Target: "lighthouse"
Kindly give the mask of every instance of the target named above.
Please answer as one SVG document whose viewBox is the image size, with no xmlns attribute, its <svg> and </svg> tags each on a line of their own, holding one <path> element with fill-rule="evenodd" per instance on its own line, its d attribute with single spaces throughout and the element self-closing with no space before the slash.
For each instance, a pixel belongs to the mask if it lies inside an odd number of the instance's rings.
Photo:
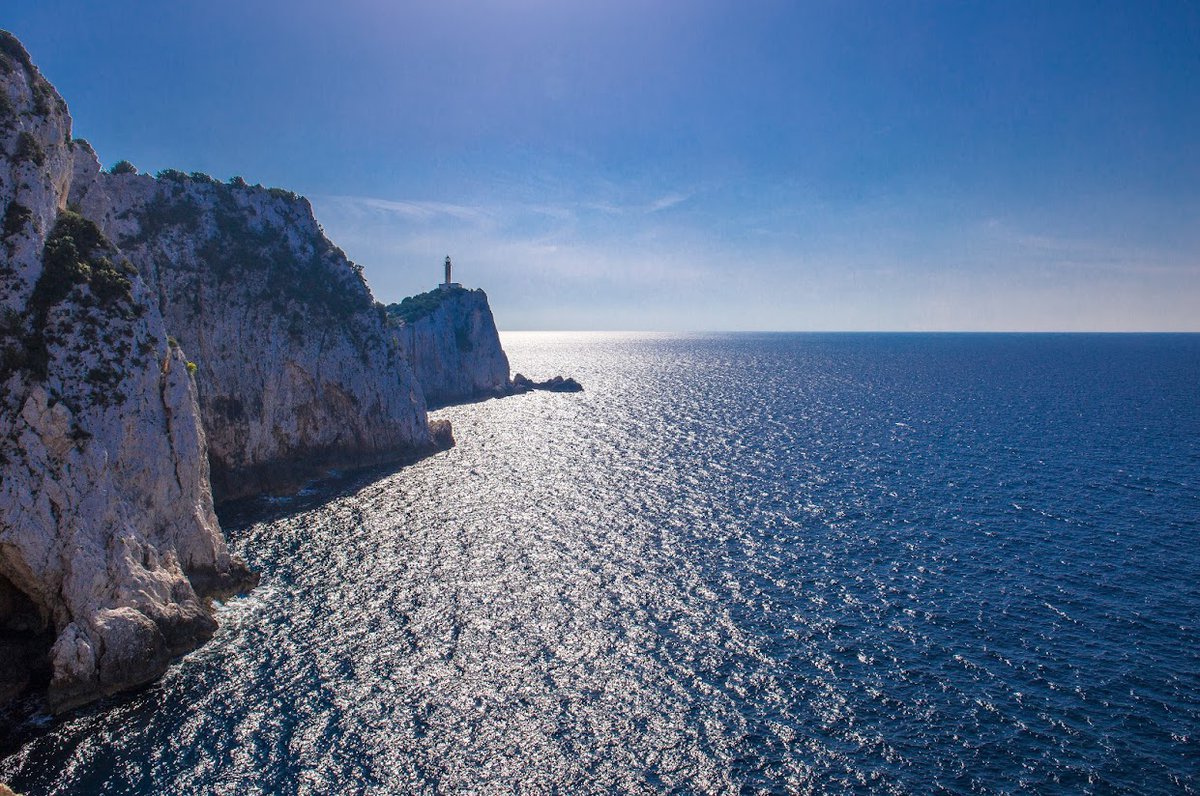
<svg viewBox="0 0 1200 796">
<path fill-rule="evenodd" d="M 461 284 L 452 281 L 452 264 L 450 256 L 446 255 L 444 263 L 444 282 L 438 286 L 442 290 L 448 290 L 456 288 L 461 288 Z"/>
</svg>

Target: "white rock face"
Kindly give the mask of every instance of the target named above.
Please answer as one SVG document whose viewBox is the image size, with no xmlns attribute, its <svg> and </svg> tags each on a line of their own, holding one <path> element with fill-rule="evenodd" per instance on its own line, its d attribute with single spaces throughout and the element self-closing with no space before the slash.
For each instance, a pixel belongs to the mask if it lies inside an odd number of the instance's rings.
<svg viewBox="0 0 1200 796">
<path fill-rule="evenodd" d="M 416 297 L 416 301 L 425 300 L 432 309 L 418 317 L 393 324 L 393 334 L 423 389 L 426 401 L 433 405 L 442 405 L 473 398 L 504 393 L 509 385 L 509 362 L 502 348 L 486 294 L 481 290 L 452 289 L 444 291 L 439 290 Z M 402 304 L 389 307 L 394 317 L 401 313 Z"/>
<path fill-rule="evenodd" d="M 209 447 L 213 487 L 218 500 L 292 488 L 324 469 L 393 460 L 434 448 L 427 422 L 425 400 L 404 355 L 388 330 L 382 306 L 375 303 L 360 270 L 323 235 L 307 201 L 288 192 L 177 174 L 156 178 L 134 174 L 93 174 L 90 180 L 76 180 L 70 199 L 117 243 L 155 289 L 156 305 L 188 359 L 195 363 L 201 413 Z"/>
<path fill-rule="evenodd" d="M 216 625 L 201 597 L 241 590 L 254 581 L 242 563 L 230 557 L 213 511 L 205 444 L 194 383 L 182 352 L 169 346 L 158 299 L 144 280 L 124 264 L 124 256 L 89 220 L 65 210 L 75 177 L 92 172 L 96 158 L 87 145 L 72 141 L 66 105 L 35 68 L 16 39 L 0 31 L 0 394 L 0 595 L 0 629 L 53 638 L 53 649 L 40 656 L 23 647 L 19 661 L 0 645 L 0 696 L 11 695 L 41 668 L 51 677 L 48 694 L 52 706 L 63 709 L 158 677 L 170 659 L 210 638 Z"/>
<path fill-rule="evenodd" d="M 290 488 L 329 467 L 349 467 L 398 459 L 453 444 L 448 424 L 427 422 L 425 395 L 440 404 L 508 390 L 508 365 L 483 291 L 445 291 L 423 316 L 398 326 L 374 300 L 358 268 L 325 238 L 307 201 L 288 192 L 172 172 L 159 177 L 102 173 L 91 146 L 72 138 L 66 104 L 38 72 L 17 40 L 0 30 L 0 722 L 8 699 L 44 685 L 52 708 L 63 710 L 158 677 L 172 658 L 205 642 L 216 628 L 206 598 L 245 590 L 258 580 L 227 548 L 213 511 L 213 496 L 224 499 Z"/>
</svg>

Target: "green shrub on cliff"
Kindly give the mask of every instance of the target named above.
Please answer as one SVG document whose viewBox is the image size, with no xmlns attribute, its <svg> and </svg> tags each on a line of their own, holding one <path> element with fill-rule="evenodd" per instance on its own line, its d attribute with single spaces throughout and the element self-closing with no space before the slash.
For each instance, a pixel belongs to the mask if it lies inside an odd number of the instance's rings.
<svg viewBox="0 0 1200 796">
<path fill-rule="evenodd" d="M 14 160 L 18 162 L 29 161 L 40 167 L 45 164 L 45 153 L 36 137 L 28 131 L 24 131 L 19 134 Z"/>
<path fill-rule="evenodd" d="M 268 194 L 275 198 L 291 202 L 295 202 L 299 200 L 300 196 L 292 191 L 285 189 L 276 187 L 272 187 L 267 189 Z"/>
<path fill-rule="evenodd" d="M 67 209 L 60 214 L 45 244 L 43 258 L 43 271 L 34 289 L 29 303 L 35 311 L 42 311 L 64 299 L 76 285 L 88 285 L 96 298 L 105 306 L 131 298 L 132 278 L 137 272 L 129 262 L 123 258 L 115 262 L 109 257 L 117 252 L 93 222 Z"/>
<path fill-rule="evenodd" d="M 28 328 L 20 349 L 5 352 L 4 370 L 25 369 L 38 380 L 46 379 L 51 344 L 63 342 L 65 333 L 73 328 L 89 346 L 103 336 L 105 343 L 111 343 L 107 332 L 111 317 L 132 319 L 145 309 L 132 304 L 132 278 L 137 272 L 123 257 L 114 262 L 117 251 L 93 222 L 70 210 L 60 213 L 43 249 L 43 269 L 30 297 L 27 308 Z M 61 315 L 55 325 L 50 323 L 53 308 L 68 298 L 77 287 L 87 288 L 69 315 Z M 119 360 L 127 358 L 130 352 L 127 345 L 117 347 L 112 354 Z M 100 398 L 102 402 L 119 399 L 119 394 L 106 390 Z"/>
<path fill-rule="evenodd" d="M 5 210 L 0 237 L 8 238 L 23 230 L 32 217 L 32 212 L 26 207 L 15 201 L 10 201 Z"/>
<path fill-rule="evenodd" d="M 121 241 L 123 247 L 135 246 L 159 238 L 168 228 L 181 227 L 189 231 L 195 231 L 201 223 L 202 213 L 196 203 L 187 199 L 170 199 L 161 197 L 147 204 L 138 218 L 140 232 Z M 129 211 L 124 212 L 129 215 Z"/>
<path fill-rule="evenodd" d="M 123 159 L 114 164 L 110 170 L 110 174 L 137 174 L 138 172 L 137 168 L 129 161 Z"/>
</svg>

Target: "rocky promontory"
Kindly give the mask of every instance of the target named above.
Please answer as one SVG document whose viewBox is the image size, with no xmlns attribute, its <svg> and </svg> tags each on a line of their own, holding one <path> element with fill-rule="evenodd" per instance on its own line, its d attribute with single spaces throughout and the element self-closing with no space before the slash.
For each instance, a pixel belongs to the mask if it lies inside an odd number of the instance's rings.
<svg viewBox="0 0 1200 796">
<path fill-rule="evenodd" d="M 266 492 L 291 489 L 325 468 L 369 465 L 437 448 L 427 423 L 425 401 L 405 355 L 390 332 L 383 307 L 375 302 L 359 268 L 325 237 L 306 199 L 285 191 L 169 171 L 156 178 L 131 172 L 103 173 L 94 159 L 80 156 L 70 202 L 98 223 L 151 285 L 172 340 L 194 364 L 202 420 L 207 435 L 213 491 L 218 501 Z"/>
<path fill-rule="evenodd" d="M 454 445 L 448 422 L 427 420 L 427 403 L 438 405 L 530 389 L 573 389 L 572 383 L 513 383 L 485 293 L 452 285 L 385 307 L 374 300 L 359 268 L 325 236 L 307 200 L 288 191 L 168 170 L 150 177 L 123 160 L 106 173 L 88 142 L 73 137 L 67 106 L 14 37 L 0 30 L 0 743 L 6 710 L 19 698 L 36 694 L 57 712 L 154 680 L 178 656 L 205 642 L 215 630 L 211 601 L 253 588 L 258 579 L 227 547 L 213 507 L 219 501 L 294 488 L 327 470 L 403 460 Z"/>
<path fill-rule="evenodd" d="M 374 301 L 359 269 L 323 235 L 306 200 L 286 191 L 170 171 L 145 176 L 125 162 L 106 174 L 89 144 L 73 137 L 66 105 L 14 37 L 0 31 L 0 670 L 0 708 L 22 694 L 43 693 L 50 708 L 60 711 L 154 679 L 179 655 L 208 640 L 216 628 L 209 601 L 252 588 L 258 577 L 229 552 L 213 508 L 216 500 L 291 488 L 327 469 L 398 460 L 454 444 L 448 423 L 428 423 L 423 394 L 382 306 Z"/>
<path fill-rule="evenodd" d="M 470 290 L 455 286 L 445 286 L 407 299 L 386 307 L 393 337 L 412 368 L 428 402 L 435 406 L 466 400 L 507 394 L 509 386 L 509 362 L 503 350 L 486 294 L 481 290 Z"/>
</svg>

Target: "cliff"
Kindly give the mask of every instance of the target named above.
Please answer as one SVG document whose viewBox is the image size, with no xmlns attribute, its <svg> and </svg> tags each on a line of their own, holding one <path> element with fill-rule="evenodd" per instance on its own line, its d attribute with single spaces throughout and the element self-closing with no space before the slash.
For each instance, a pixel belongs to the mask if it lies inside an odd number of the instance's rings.
<svg viewBox="0 0 1200 796">
<path fill-rule="evenodd" d="M 67 107 L 14 37 L 0 31 L 0 554 L 0 712 L 18 695 L 44 691 L 52 708 L 60 711 L 156 678 L 174 657 L 204 643 L 215 630 L 209 599 L 246 590 L 258 580 L 227 548 L 212 507 L 219 500 L 291 488 L 327 469 L 399 460 L 453 444 L 448 423 L 426 421 L 426 394 L 439 403 L 507 389 L 508 367 L 483 291 L 449 291 L 402 321 L 374 301 L 359 268 L 325 237 L 306 200 L 289 192 L 168 171 L 151 178 L 128 167 L 106 174 L 88 143 L 73 138 Z"/>
<path fill-rule="evenodd" d="M 51 705 L 60 710 L 158 677 L 173 657 L 209 639 L 216 626 L 203 598 L 247 588 L 254 580 L 241 562 L 230 556 L 214 515 L 196 385 L 182 351 L 169 345 L 159 300 L 144 277 L 97 224 L 67 208 L 78 163 L 89 169 L 94 158 L 87 147 L 72 140 L 66 104 L 39 73 L 15 37 L 0 31 L 0 205 L 3 209 L 0 249 L 0 665 L 0 702 L 33 686 L 46 686 Z"/>
<path fill-rule="evenodd" d="M 480 397 L 506 394 L 509 390 L 509 363 L 502 348 L 486 294 L 481 290 L 468 290 L 456 287 L 431 291 L 388 306 L 387 312 L 394 338 L 424 391 L 425 400 L 433 406 Z"/>
<path fill-rule="evenodd" d="M 237 179 L 225 185 L 205 176 L 166 172 L 156 179 L 134 173 L 102 174 L 94 158 L 77 167 L 70 202 L 94 219 L 153 287 L 155 303 L 175 341 L 195 365 L 201 415 L 207 436 L 213 490 L 218 501 L 293 487 L 328 467 L 350 467 L 397 459 L 438 447 L 427 426 L 425 400 L 405 356 L 389 331 L 383 307 L 375 303 L 359 268 L 324 236 L 307 200 L 286 191 L 250 186 Z"/>
</svg>

